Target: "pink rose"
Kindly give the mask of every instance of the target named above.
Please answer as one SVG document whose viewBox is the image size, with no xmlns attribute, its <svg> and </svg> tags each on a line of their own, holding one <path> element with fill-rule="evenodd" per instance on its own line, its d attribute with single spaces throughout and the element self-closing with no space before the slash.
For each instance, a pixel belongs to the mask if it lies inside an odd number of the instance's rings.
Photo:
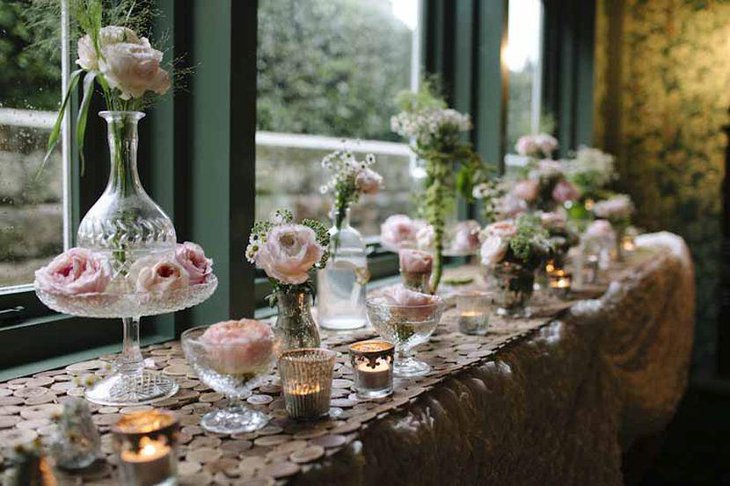
<svg viewBox="0 0 730 486">
<path fill-rule="evenodd" d="M 558 141 L 552 136 L 548 134 L 542 133 L 535 137 L 534 141 L 544 155 L 549 157 L 558 147 Z"/>
<path fill-rule="evenodd" d="M 103 293 L 112 279 L 112 269 L 107 259 L 102 255 L 83 248 L 72 248 L 54 258 L 47 266 L 35 271 L 36 284 L 39 289 L 49 293 L 70 296 L 93 293 Z"/>
<path fill-rule="evenodd" d="M 554 211 L 556 212 L 545 212 L 540 214 L 541 222 L 543 227 L 549 230 L 560 230 L 565 229 L 567 223 L 567 219 L 566 215 L 562 212 Z"/>
<path fill-rule="evenodd" d="M 480 251 L 482 264 L 486 266 L 491 266 L 502 261 L 505 257 L 507 253 L 509 245 L 509 240 L 495 235 L 489 235 L 482 244 Z"/>
<path fill-rule="evenodd" d="M 206 350 L 215 370 L 222 374 L 256 374 L 269 368 L 273 359 L 274 336 L 270 326 L 259 321 L 248 319 L 237 321 L 232 320 L 211 325 L 199 338 Z"/>
<path fill-rule="evenodd" d="M 531 135 L 526 135 L 519 138 L 515 146 L 517 153 L 522 156 L 532 156 L 539 155 L 540 147 L 535 138 Z"/>
<path fill-rule="evenodd" d="M 355 183 L 358 190 L 364 194 L 374 194 L 378 192 L 382 185 L 383 179 L 381 175 L 370 169 L 364 169 L 359 171 L 356 177 Z"/>
<path fill-rule="evenodd" d="M 416 242 L 416 235 L 421 225 L 407 216 L 399 214 L 388 217 L 381 226 L 381 240 L 383 244 L 394 248 L 398 248 L 410 246 L 415 246 Z"/>
<path fill-rule="evenodd" d="M 613 220 L 628 219 L 633 212 L 634 206 L 628 195 L 617 195 L 607 200 L 596 202 L 593 207 L 593 213 L 598 217 Z"/>
<path fill-rule="evenodd" d="M 185 269 L 175 261 L 168 259 L 160 259 L 159 257 L 151 256 L 139 260 L 134 263 L 130 269 L 129 274 L 135 283 L 135 290 L 139 293 L 148 293 L 157 295 L 161 295 L 174 290 L 184 288 L 189 285 L 189 276 Z"/>
<path fill-rule="evenodd" d="M 573 184 L 566 180 L 560 180 L 553 189 L 552 194 L 552 198 L 556 201 L 562 203 L 569 201 L 577 200 L 580 196 L 580 192 L 578 190 Z"/>
<path fill-rule="evenodd" d="M 595 220 L 589 225 L 584 234 L 584 239 L 591 241 L 605 241 L 615 239 L 615 233 L 610 223 L 605 220 Z"/>
<path fill-rule="evenodd" d="M 480 228 L 479 223 L 473 220 L 459 222 L 456 226 L 451 244 L 451 249 L 455 251 L 472 251 L 479 247 L 479 238 Z"/>
<path fill-rule="evenodd" d="M 269 277 L 285 284 L 300 284 L 306 282 L 309 278 L 309 272 L 315 264 L 321 260 L 325 250 L 318 242 L 315 232 L 309 227 L 297 224 L 283 224 L 274 227 L 267 236 L 266 241 L 256 255 L 255 259 L 258 267 L 264 270 Z"/>
<path fill-rule="evenodd" d="M 416 234 L 416 240 L 418 248 L 431 248 L 434 244 L 435 238 L 435 234 L 434 230 L 432 226 L 424 222 L 420 222 L 421 224 Z"/>
<path fill-rule="evenodd" d="M 498 214 L 502 217 L 509 218 L 514 218 L 528 210 L 526 202 L 522 199 L 513 194 L 510 193 L 501 198 L 498 203 L 497 210 Z"/>
<path fill-rule="evenodd" d="M 399 285 L 385 289 L 383 292 L 383 297 L 388 304 L 402 306 L 427 306 L 439 303 L 440 301 L 440 297 L 434 295 L 418 292 Z"/>
<path fill-rule="evenodd" d="M 177 262 L 185 269 L 188 274 L 191 284 L 197 284 L 204 283 L 212 272 L 212 260 L 206 257 L 203 248 L 194 243 L 188 242 L 177 245 L 175 255 Z"/>
<path fill-rule="evenodd" d="M 545 178 L 554 178 L 559 177 L 563 175 L 563 167 L 560 162 L 548 159 L 544 159 L 539 161 L 537 168 L 537 176 Z"/>
<path fill-rule="evenodd" d="M 487 238 L 491 236 L 495 236 L 507 240 L 512 237 L 517 233 L 517 228 L 515 224 L 511 221 L 507 220 L 493 223 L 489 225 L 484 229 L 484 233 Z"/>
<path fill-rule="evenodd" d="M 424 251 L 412 249 L 401 249 L 399 252 L 400 272 L 413 273 L 431 273 L 433 264 L 433 259 L 432 255 Z"/>
<path fill-rule="evenodd" d="M 511 191 L 511 194 L 520 199 L 527 202 L 531 202 L 535 200 L 538 196 L 539 192 L 539 181 L 532 179 L 525 179 L 517 182 L 513 187 Z"/>
</svg>

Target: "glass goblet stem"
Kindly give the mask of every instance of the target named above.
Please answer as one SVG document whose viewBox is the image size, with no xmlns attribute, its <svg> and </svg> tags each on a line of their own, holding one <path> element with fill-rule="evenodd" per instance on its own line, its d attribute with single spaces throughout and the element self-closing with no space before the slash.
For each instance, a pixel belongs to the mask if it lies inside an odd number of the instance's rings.
<svg viewBox="0 0 730 486">
<path fill-rule="evenodd" d="M 116 363 L 119 372 L 123 374 L 130 374 L 138 372 L 142 370 L 144 366 L 142 352 L 141 354 L 139 333 L 140 317 L 126 317 L 122 319 L 123 323 L 123 336 L 122 355 Z"/>
</svg>

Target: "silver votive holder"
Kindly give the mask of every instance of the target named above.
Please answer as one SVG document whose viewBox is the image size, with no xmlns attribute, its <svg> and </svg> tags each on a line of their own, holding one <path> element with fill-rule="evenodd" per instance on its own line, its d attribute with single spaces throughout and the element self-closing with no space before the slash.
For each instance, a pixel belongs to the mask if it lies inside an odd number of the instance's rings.
<svg viewBox="0 0 730 486">
<path fill-rule="evenodd" d="M 283 352 L 279 358 L 278 367 L 281 378 L 285 407 L 290 417 L 294 419 L 303 420 L 317 419 L 328 414 L 329 410 L 334 366 L 336 353 L 332 351 L 318 348 L 302 348 Z"/>
<path fill-rule="evenodd" d="M 118 455 L 118 474 L 119 484 L 126 486 L 149 486 L 156 485 L 171 486 L 177 484 L 177 447 L 179 428 L 179 422 L 175 415 L 166 411 L 154 409 L 125 414 L 112 428 L 115 449 Z"/>
<path fill-rule="evenodd" d="M 394 345 L 386 341 L 380 340 L 369 340 L 354 343 L 349 346 L 351 365 L 354 371 L 354 383 L 357 397 L 361 399 L 372 399 L 381 398 L 391 395 L 393 391 L 393 377 Z"/>
<path fill-rule="evenodd" d="M 488 331 L 490 317 L 494 310 L 496 305 L 495 296 L 492 292 L 473 291 L 457 294 L 456 301 L 459 329 L 461 333 L 471 335 L 485 335 Z"/>
</svg>

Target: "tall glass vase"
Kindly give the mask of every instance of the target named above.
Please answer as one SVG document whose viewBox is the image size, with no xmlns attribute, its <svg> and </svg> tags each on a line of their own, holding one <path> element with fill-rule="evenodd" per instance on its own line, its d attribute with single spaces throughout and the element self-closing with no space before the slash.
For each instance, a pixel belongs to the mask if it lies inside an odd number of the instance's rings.
<svg viewBox="0 0 730 486">
<path fill-rule="evenodd" d="M 286 350 L 304 348 L 316 348 L 320 346 L 320 338 L 317 325 L 311 313 L 312 299 L 311 293 L 304 289 L 298 289 L 285 292 L 281 291 L 276 294 L 278 313 L 276 320 L 272 328 L 274 333 L 275 343 L 275 351 L 277 356 Z"/>
<path fill-rule="evenodd" d="M 108 292 L 127 294 L 134 292 L 133 284 L 125 279 L 132 264 L 138 259 L 153 255 L 164 257 L 167 253 L 172 257 L 175 251 L 176 235 L 172 221 L 148 195 L 142 186 L 137 169 L 137 150 L 138 144 L 137 123 L 145 114 L 138 112 L 101 112 L 100 116 L 107 120 L 111 164 L 109 180 L 105 191 L 81 221 L 77 235 L 79 246 L 108 255 L 113 267 L 114 279 Z M 167 376 L 145 369 L 139 343 L 139 325 L 141 310 L 130 305 L 127 315 L 123 315 L 123 337 L 122 356 L 115 365 L 115 373 L 86 389 L 86 398 L 95 403 L 109 405 L 130 405 L 150 403 L 173 395 L 178 389 L 178 385 Z"/>
<path fill-rule="evenodd" d="M 317 307 L 319 324 L 324 328 L 335 330 L 348 330 L 363 327 L 366 323 L 365 299 L 366 295 L 366 285 L 369 277 L 366 246 L 360 233 L 350 225 L 350 209 L 348 208 L 339 215 L 335 214 L 333 226 L 330 231 L 330 255 L 326 267 L 317 273 L 318 297 Z"/>
</svg>

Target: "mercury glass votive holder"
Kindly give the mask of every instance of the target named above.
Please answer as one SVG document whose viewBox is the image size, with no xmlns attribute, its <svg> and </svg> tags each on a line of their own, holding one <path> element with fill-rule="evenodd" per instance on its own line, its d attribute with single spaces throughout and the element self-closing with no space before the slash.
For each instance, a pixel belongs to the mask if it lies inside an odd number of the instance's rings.
<svg viewBox="0 0 730 486">
<path fill-rule="evenodd" d="M 175 415 L 170 412 L 155 409 L 130 413 L 123 416 L 112 428 L 114 446 L 118 456 L 118 476 L 119 484 L 126 486 L 172 486 L 177 484 L 177 445 L 179 429 L 179 422 Z"/>
<path fill-rule="evenodd" d="M 349 348 L 351 363 L 354 373 L 354 383 L 357 397 L 363 399 L 383 398 L 392 394 L 393 390 L 393 379 L 394 345 L 386 341 L 380 340 L 369 340 L 351 344 Z"/>
<path fill-rule="evenodd" d="M 327 415 L 329 411 L 334 366 L 336 353 L 332 351 L 318 348 L 302 348 L 283 352 L 279 358 L 278 367 L 281 378 L 285 407 L 290 417 L 294 419 L 305 420 L 316 419 Z"/>
<path fill-rule="evenodd" d="M 457 294 L 456 301 L 459 329 L 461 333 L 472 335 L 485 335 L 488 331 L 490 317 L 496 306 L 496 298 L 493 292 L 471 291 Z"/>
</svg>

